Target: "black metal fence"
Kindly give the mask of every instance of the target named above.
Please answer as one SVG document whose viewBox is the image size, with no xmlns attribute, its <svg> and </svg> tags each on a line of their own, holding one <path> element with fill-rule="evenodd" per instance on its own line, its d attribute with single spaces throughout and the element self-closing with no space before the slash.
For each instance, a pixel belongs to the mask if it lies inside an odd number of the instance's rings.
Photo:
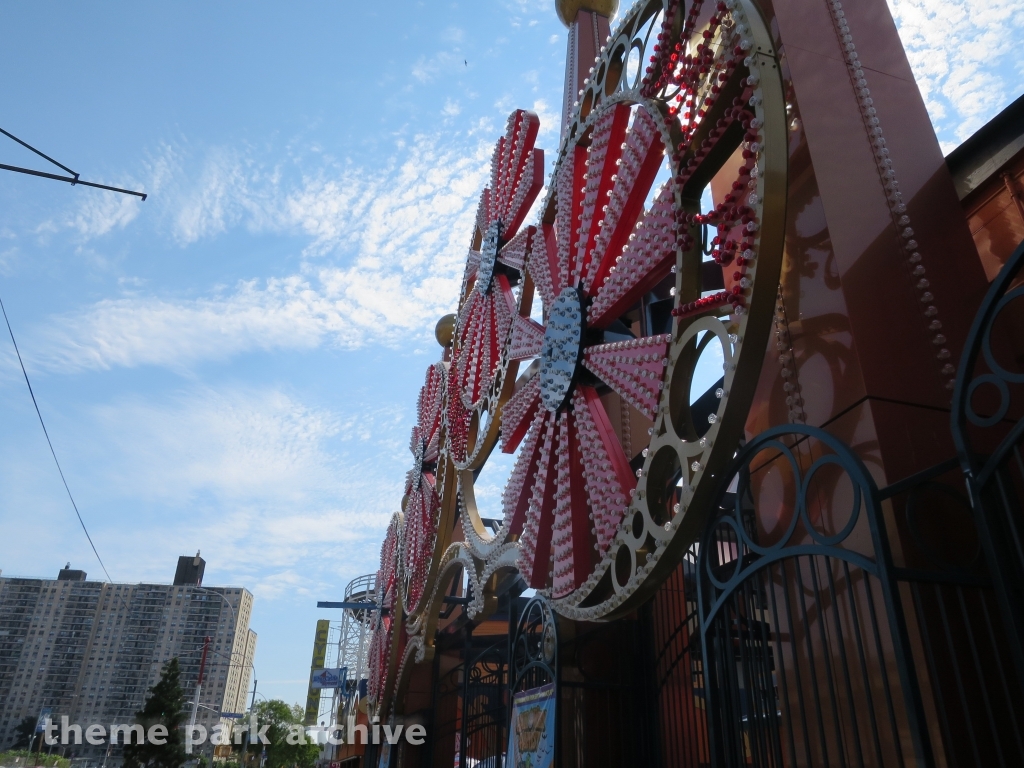
<svg viewBox="0 0 1024 768">
<path fill-rule="evenodd" d="M 1020 687 L 1024 687 L 1024 460 L 1020 451 L 1024 442 L 1024 289 L 1020 274 L 1024 264 L 1024 243 L 1020 244 L 994 281 L 973 324 L 958 372 L 954 400 L 952 431 L 979 533 L 980 548 L 992 573 L 999 614 L 1005 619 L 1009 673 L 1015 676 Z"/>
<path fill-rule="evenodd" d="M 1024 300 L 1024 244 L 994 282 L 972 328 L 953 395 L 952 430 L 959 455 L 879 491 L 854 452 L 822 430 L 800 426 L 772 429 L 741 449 L 719 492 L 719 504 L 698 544 L 692 547 L 649 605 L 660 727 L 661 766 L 1024 766 Z"/>
<path fill-rule="evenodd" d="M 430 766 L 472 765 L 481 768 L 501 768 L 507 739 L 509 682 L 507 636 L 493 637 L 474 637 L 467 627 L 462 648 L 453 654 L 444 648 L 437 658 L 432 717 Z"/>
<path fill-rule="evenodd" d="M 931 744 L 924 736 L 926 717 L 915 674 L 906 622 L 898 595 L 887 532 L 879 506 L 878 491 L 863 464 L 844 444 L 819 429 L 793 424 L 764 433 L 740 450 L 731 474 L 738 477 L 736 489 L 710 521 L 697 553 L 696 583 L 706 684 L 705 692 L 711 765 L 801 766 L 929 764 Z"/>
</svg>

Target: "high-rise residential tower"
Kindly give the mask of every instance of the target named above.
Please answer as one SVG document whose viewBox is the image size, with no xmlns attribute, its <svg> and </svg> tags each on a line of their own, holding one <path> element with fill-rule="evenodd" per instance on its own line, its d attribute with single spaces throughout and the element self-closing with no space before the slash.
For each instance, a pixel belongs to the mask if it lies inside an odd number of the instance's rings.
<svg viewBox="0 0 1024 768">
<path fill-rule="evenodd" d="M 27 716 L 35 717 L 46 707 L 56 723 L 65 714 L 73 724 L 129 723 L 168 660 L 177 656 L 182 670 L 181 683 L 187 700 L 194 696 L 205 637 L 210 638 L 197 721 L 209 730 L 228 715 L 245 711 L 257 637 L 249 627 L 254 596 L 242 587 L 202 587 L 205 562 L 198 555 L 180 558 L 173 584 L 116 584 L 88 580 L 85 572 L 65 567 L 55 579 L 0 577 L 0 750 L 14 742 L 16 726 Z M 103 758 L 107 747 L 83 745 L 66 748 L 73 756 Z M 118 762 L 119 749 L 108 754 L 108 766 Z"/>
</svg>

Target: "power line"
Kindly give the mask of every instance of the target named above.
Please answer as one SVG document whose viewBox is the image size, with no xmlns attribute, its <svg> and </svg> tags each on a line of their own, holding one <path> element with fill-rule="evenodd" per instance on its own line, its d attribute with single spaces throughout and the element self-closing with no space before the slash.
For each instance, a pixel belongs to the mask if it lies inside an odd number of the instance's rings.
<svg viewBox="0 0 1024 768">
<path fill-rule="evenodd" d="M 77 179 L 79 174 L 70 169 L 12 134 L 0 128 L 1 133 L 41 157 L 75 177 Z"/>
<path fill-rule="evenodd" d="M 34 147 L 0 127 L 0 133 L 18 143 L 49 162 L 70 174 L 70 177 L 63 176 L 5 164 L 0 164 L 0 169 L 65 182 L 73 185 L 81 185 L 140 197 L 143 202 L 147 199 L 147 194 L 121 188 L 81 180 L 78 173 L 63 165 Z"/>
<path fill-rule="evenodd" d="M 0 310 L 3 314 L 14 347 L 36 412 L 50 450 L 65 488 L 81 526 L 100 565 L 107 577 L 108 582 L 113 582 L 89 533 L 68 485 L 50 439 L 25 367 L 1 298 L 0 300 Z"/>
</svg>

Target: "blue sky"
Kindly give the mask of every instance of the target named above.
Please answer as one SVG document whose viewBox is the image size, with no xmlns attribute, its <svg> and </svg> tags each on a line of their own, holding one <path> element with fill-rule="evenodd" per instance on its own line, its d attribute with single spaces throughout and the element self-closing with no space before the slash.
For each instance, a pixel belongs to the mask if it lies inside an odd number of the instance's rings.
<svg viewBox="0 0 1024 768">
<path fill-rule="evenodd" d="M 337 598 L 348 579 L 376 569 L 379 542 L 411 461 L 406 444 L 425 367 L 440 353 L 431 333 L 437 317 L 453 309 L 477 197 L 485 182 L 491 147 L 512 108 L 532 108 L 542 117 L 540 144 L 555 154 L 565 43 L 550 0 L 435 3 L 5 3 L 0 11 L 0 125 L 92 180 L 147 190 L 148 202 L 0 172 L 0 289 L 69 484 L 114 581 L 171 580 L 177 555 L 203 550 L 209 584 L 245 585 L 257 595 L 252 626 L 261 636 L 255 665 L 261 694 L 298 702 L 304 695 L 314 623 L 316 599 Z M 893 5 L 944 147 L 950 149 L 1024 90 L 1024 75 L 1011 50 L 1024 32 L 1008 1 L 901 0 Z M 5 575 L 52 576 L 66 562 L 101 575 L 54 468 L 9 343 L 0 343 L 0 567 Z M 7 140 L 0 141 L 0 162 L 42 168 L 41 161 Z"/>
</svg>

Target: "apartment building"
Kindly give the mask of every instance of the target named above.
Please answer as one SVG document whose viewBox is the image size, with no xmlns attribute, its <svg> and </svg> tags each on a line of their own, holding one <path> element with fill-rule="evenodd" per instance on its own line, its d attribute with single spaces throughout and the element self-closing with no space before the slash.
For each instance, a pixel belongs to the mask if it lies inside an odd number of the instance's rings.
<svg viewBox="0 0 1024 768">
<path fill-rule="evenodd" d="M 0 577 L 0 750 L 14 742 L 16 726 L 27 716 L 35 717 L 46 706 L 57 723 L 64 714 L 75 724 L 105 724 L 130 722 L 169 659 L 178 657 L 186 699 L 193 699 L 205 637 L 210 639 L 197 722 L 209 729 L 246 709 L 257 636 L 249 627 L 254 596 L 241 587 L 208 587 L 201 585 L 206 562 L 198 555 L 180 558 L 173 584 L 115 584 L 88 580 L 85 572 L 65 567 L 55 579 Z M 84 744 L 66 749 L 76 757 L 106 759 L 108 767 L 119 762 L 119 751 Z"/>
</svg>

